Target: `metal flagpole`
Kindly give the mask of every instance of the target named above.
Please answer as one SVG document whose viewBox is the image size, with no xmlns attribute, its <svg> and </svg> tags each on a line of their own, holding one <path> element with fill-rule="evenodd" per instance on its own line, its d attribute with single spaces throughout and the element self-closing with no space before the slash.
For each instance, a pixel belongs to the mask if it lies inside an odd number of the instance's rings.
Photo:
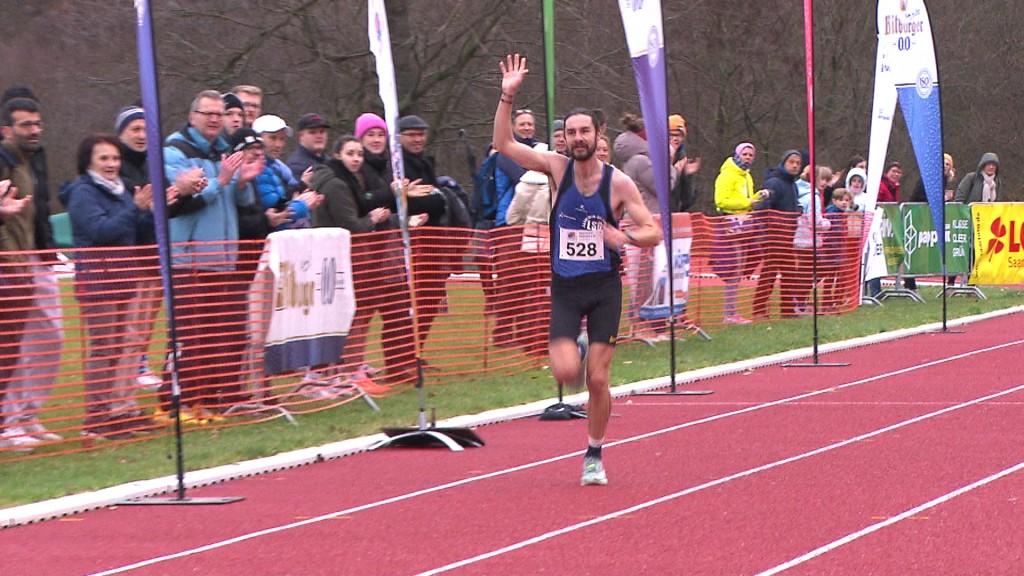
<svg viewBox="0 0 1024 576">
<path fill-rule="evenodd" d="M 712 395 L 712 390 L 683 390 L 678 388 L 676 380 L 676 348 L 675 333 L 677 312 L 675 303 L 673 229 L 669 198 L 671 185 L 671 160 L 668 156 L 668 124 L 667 101 L 665 25 L 660 0 L 643 4 L 619 4 L 635 75 L 648 137 L 649 152 L 656 177 L 655 182 L 658 195 L 664 247 L 667 263 L 669 302 L 668 310 L 670 343 L 669 366 L 669 391 L 642 392 L 635 395 Z"/>
<path fill-rule="evenodd" d="M 174 418 L 176 453 L 176 473 L 177 483 L 175 496 L 142 498 L 123 501 L 119 505 L 194 505 L 223 504 L 242 500 L 242 497 L 187 497 L 184 482 L 185 473 L 181 413 L 181 399 L 178 369 L 178 344 L 174 303 L 174 291 L 169 240 L 160 119 L 159 97 L 152 15 L 148 0 L 135 0 L 138 40 L 138 56 L 143 107 L 146 113 L 146 137 L 148 170 L 153 193 L 153 207 L 159 258 L 170 347 L 169 360 L 171 383 L 171 408 Z"/>
<path fill-rule="evenodd" d="M 393 446 L 426 447 L 446 447 L 454 451 L 462 451 L 464 446 L 474 447 L 483 446 L 485 442 L 470 428 L 436 427 L 434 421 L 427 422 L 423 376 L 422 348 L 415 313 L 416 292 L 414 288 L 413 265 L 411 254 L 411 242 L 408 225 L 407 195 L 408 191 L 402 182 L 404 175 L 397 123 L 399 115 L 389 28 L 384 0 L 368 0 L 368 33 L 370 48 L 375 57 L 380 96 L 385 110 L 385 119 L 388 126 L 393 176 L 400 184 L 397 189 L 400 225 L 410 299 L 409 317 L 412 322 L 416 365 L 416 384 L 419 408 L 417 425 L 412 427 L 386 427 L 381 430 L 389 437 L 375 445 L 371 449 Z"/>
<path fill-rule="evenodd" d="M 784 367 L 833 367 L 848 366 L 850 363 L 823 363 L 819 361 L 819 340 L 818 321 L 819 303 L 817 282 L 818 272 L 818 229 L 817 222 L 819 217 L 817 183 L 817 169 L 815 155 L 814 90 L 814 71 L 813 0 L 804 0 L 805 38 L 808 134 L 811 190 L 810 199 L 812 263 L 812 306 L 813 326 L 812 330 L 813 350 L 813 361 L 809 363 L 797 363 L 783 364 Z"/>
</svg>

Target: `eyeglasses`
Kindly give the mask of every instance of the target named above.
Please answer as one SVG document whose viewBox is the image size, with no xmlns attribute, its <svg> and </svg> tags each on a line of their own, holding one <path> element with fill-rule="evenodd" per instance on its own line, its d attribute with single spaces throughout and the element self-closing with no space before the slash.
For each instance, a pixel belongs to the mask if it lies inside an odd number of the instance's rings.
<svg viewBox="0 0 1024 576">
<path fill-rule="evenodd" d="M 533 114 L 532 110 L 528 109 L 518 109 L 513 112 L 513 118 L 517 118 L 522 115 L 526 114 L 533 115 Z"/>
<path fill-rule="evenodd" d="M 253 102 L 243 102 L 244 107 L 258 110 L 262 109 L 262 108 L 261 104 Z"/>
<path fill-rule="evenodd" d="M 198 110 L 193 113 L 199 114 L 208 118 L 222 118 L 225 114 L 224 112 L 210 111 L 200 111 Z"/>
</svg>

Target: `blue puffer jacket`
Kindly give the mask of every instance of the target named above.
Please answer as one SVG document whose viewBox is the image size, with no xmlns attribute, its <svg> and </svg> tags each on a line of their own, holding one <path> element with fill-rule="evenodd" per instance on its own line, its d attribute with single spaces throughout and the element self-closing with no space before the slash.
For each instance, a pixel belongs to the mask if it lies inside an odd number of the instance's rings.
<svg viewBox="0 0 1024 576">
<path fill-rule="evenodd" d="M 237 256 L 239 233 L 237 206 L 253 205 L 254 197 L 251 185 L 237 188 L 237 175 L 223 188 L 216 179 L 220 169 L 220 155 L 228 153 L 228 144 L 219 136 L 212 144 L 204 138 L 193 127 L 187 127 L 181 131 L 175 132 L 165 140 L 164 155 L 165 173 L 168 183 L 172 183 L 179 172 L 195 167 L 200 167 L 208 180 L 207 187 L 188 201 L 193 206 L 187 211 L 172 218 L 169 223 L 172 245 L 173 263 L 174 267 L 195 267 L 208 270 L 233 270 Z M 179 141 L 195 150 L 195 154 L 188 154 L 172 144 Z M 204 242 L 194 246 L 182 246 L 178 244 L 185 242 Z"/>
<path fill-rule="evenodd" d="M 83 251 L 76 254 L 76 296 L 83 300 L 124 300 L 133 296 L 138 275 L 139 258 L 143 253 L 132 249 L 139 234 L 152 233 L 153 221 L 151 213 L 139 209 L 128 191 L 118 195 L 96 184 L 90 176 L 84 175 L 62 188 L 59 195 L 69 213 L 73 232 L 73 243 L 76 248 L 108 247 L 108 249 Z"/>
</svg>

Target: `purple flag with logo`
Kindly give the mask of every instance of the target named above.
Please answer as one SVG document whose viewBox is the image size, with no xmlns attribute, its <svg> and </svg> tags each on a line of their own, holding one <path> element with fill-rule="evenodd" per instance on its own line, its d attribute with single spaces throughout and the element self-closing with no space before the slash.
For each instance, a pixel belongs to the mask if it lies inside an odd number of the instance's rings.
<svg viewBox="0 0 1024 576">
<path fill-rule="evenodd" d="M 666 250 L 671 254 L 670 163 L 668 155 L 666 80 L 664 43 L 660 0 L 620 0 L 620 11 L 635 75 L 653 171 Z"/>
</svg>

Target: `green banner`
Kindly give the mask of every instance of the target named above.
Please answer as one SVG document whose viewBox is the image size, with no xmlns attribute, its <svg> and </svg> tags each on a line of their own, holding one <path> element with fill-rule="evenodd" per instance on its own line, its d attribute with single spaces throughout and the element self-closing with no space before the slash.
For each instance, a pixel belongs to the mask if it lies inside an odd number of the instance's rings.
<svg viewBox="0 0 1024 576">
<path fill-rule="evenodd" d="M 945 210 L 946 227 L 945 225 L 946 242 L 947 274 L 952 275 L 964 274 L 970 272 L 971 260 L 970 254 L 973 249 L 973 239 L 970 206 L 960 203 L 947 203 Z"/>
<path fill-rule="evenodd" d="M 895 275 L 903 259 L 903 249 L 904 237 L 899 205 L 894 203 L 880 203 L 876 206 L 882 209 L 882 218 L 880 226 L 880 230 L 887 272 L 888 275 Z"/>
<path fill-rule="evenodd" d="M 901 205 L 903 232 L 903 250 L 906 275 L 940 275 L 942 271 L 942 264 L 938 246 L 938 237 L 928 205 L 921 203 L 907 203 Z M 969 256 L 972 245 L 970 209 L 967 205 L 959 204 L 946 204 L 945 215 L 946 221 L 944 231 L 946 242 L 947 274 L 955 275 L 969 272 L 970 260 Z"/>
<path fill-rule="evenodd" d="M 938 247 L 939 237 L 929 210 L 928 203 L 906 203 L 900 205 L 903 231 L 904 272 L 908 276 L 941 274 L 941 254 Z"/>
</svg>

